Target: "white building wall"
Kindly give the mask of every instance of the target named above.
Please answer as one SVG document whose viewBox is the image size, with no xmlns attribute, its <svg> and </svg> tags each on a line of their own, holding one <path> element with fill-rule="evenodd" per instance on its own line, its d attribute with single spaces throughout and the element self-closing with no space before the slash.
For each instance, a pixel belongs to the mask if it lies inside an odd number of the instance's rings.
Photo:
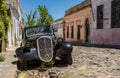
<svg viewBox="0 0 120 78">
<path fill-rule="evenodd" d="M 11 26 L 10 28 L 7 34 L 8 34 L 8 43 L 9 41 L 8 47 L 12 47 L 12 39 L 11 35 L 12 37 L 11 30 Z"/>
<path fill-rule="evenodd" d="M 8 35 L 8 40 L 9 42 L 8 47 L 10 47 L 14 46 L 16 41 L 14 40 L 17 39 L 22 39 L 22 34 L 20 34 L 20 25 L 19 27 L 20 23 L 20 22 L 22 18 L 22 9 L 21 9 L 19 0 L 6 0 L 8 10 L 9 8 L 11 12 L 11 21 L 12 23 L 7 35 Z"/>
<path fill-rule="evenodd" d="M 8 47 L 11 47 L 15 45 L 15 39 L 20 38 L 19 37 L 19 22 L 17 18 L 16 20 L 16 18 L 12 13 L 12 19 L 11 17 L 12 23 L 12 24 L 9 31 L 8 32 L 8 40 L 9 42 Z M 16 37 L 17 38 L 15 38 L 15 37 Z"/>
<path fill-rule="evenodd" d="M 93 16 L 94 17 L 93 20 L 94 18 L 93 23 L 93 27 L 91 28 L 96 29 L 97 27 L 97 13 L 96 15 L 97 11 L 97 6 L 101 5 L 105 6 L 103 8 L 104 15 L 103 13 L 104 22 L 103 23 L 103 28 L 107 29 L 110 28 L 111 28 L 111 1 L 113 0 L 92 0 L 92 4 Z M 109 19 L 107 20 L 104 19 Z"/>
<path fill-rule="evenodd" d="M 56 21 L 52 24 L 56 27 L 54 28 L 57 28 L 57 30 L 56 34 L 57 38 L 60 37 L 64 38 L 63 37 L 63 23 L 64 19 L 63 19 Z"/>
</svg>

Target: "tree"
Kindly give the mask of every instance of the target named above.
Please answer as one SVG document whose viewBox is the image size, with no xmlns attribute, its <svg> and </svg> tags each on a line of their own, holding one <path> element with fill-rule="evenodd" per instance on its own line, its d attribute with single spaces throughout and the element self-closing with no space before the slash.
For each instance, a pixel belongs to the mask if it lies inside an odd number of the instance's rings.
<svg viewBox="0 0 120 78">
<path fill-rule="evenodd" d="M 5 2 L 5 0 L 0 0 L 0 35 L 2 38 L 2 48 L 5 49 L 5 45 L 8 41 L 7 36 L 7 32 L 10 26 L 10 22 L 11 24 L 10 19 L 10 18 L 8 14 L 7 6 Z"/>
<path fill-rule="evenodd" d="M 26 13 L 27 22 L 26 20 L 26 26 L 35 26 L 36 24 L 36 15 L 37 11 L 36 10 L 34 12 L 30 11 L 27 15 Z"/>
<path fill-rule="evenodd" d="M 39 4 L 38 9 L 33 12 L 31 11 L 28 14 L 26 14 L 27 21 L 26 21 L 26 26 L 36 26 L 36 25 L 39 25 L 39 26 L 50 26 L 52 24 L 53 20 L 52 16 L 48 12 L 47 8 L 45 6 L 40 6 Z M 37 12 L 38 12 L 39 16 L 37 16 Z M 37 10 L 38 10 L 38 11 Z M 37 17 L 36 16 L 37 16 Z M 37 18 L 38 17 L 38 18 Z"/>
<path fill-rule="evenodd" d="M 52 24 L 53 20 L 52 16 L 49 14 L 47 8 L 44 6 L 40 6 L 39 4 L 38 8 L 39 18 L 37 20 L 37 25 L 44 26 L 50 26 Z"/>
</svg>

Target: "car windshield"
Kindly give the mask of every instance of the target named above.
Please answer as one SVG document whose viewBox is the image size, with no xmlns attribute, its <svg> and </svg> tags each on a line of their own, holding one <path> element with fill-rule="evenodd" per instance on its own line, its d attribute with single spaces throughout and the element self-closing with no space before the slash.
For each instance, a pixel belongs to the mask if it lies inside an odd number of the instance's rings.
<svg viewBox="0 0 120 78">
<path fill-rule="evenodd" d="M 38 27 L 34 27 L 26 28 L 26 32 L 25 30 L 26 34 L 26 36 L 29 37 L 38 35 L 43 34 L 52 34 L 53 32 L 52 27 L 48 26 L 36 26 Z"/>
</svg>

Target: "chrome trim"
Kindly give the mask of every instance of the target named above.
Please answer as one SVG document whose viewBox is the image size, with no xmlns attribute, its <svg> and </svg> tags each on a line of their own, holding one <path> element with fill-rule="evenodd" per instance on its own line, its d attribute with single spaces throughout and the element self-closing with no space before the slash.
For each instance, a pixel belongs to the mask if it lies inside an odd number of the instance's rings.
<svg viewBox="0 0 120 78">
<path fill-rule="evenodd" d="M 45 62 L 50 62 L 52 60 L 53 56 L 53 45 L 52 40 L 50 36 L 43 36 L 41 37 L 40 37 L 36 40 L 37 44 L 37 52 L 40 59 L 41 60 Z M 41 56 L 39 44 L 39 39 L 41 39 L 42 38 L 49 38 L 51 40 L 51 44 L 49 45 L 51 45 L 50 49 L 51 47 L 52 57 L 51 56 L 49 60 L 44 60 Z M 44 43 L 46 47 L 46 43 L 44 39 Z M 49 54 L 45 55 L 46 57 L 50 55 L 47 55 Z M 43 48 L 46 49 L 46 48 L 47 47 Z"/>
</svg>

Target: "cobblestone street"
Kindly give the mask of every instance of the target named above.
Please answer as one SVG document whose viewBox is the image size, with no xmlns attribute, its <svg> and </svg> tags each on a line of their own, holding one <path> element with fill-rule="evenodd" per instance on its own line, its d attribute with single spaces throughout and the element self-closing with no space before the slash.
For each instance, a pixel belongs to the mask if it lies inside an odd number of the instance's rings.
<svg viewBox="0 0 120 78">
<path fill-rule="evenodd" d="M 73 55 L 72 53 L 73 59 L 73 65 L 62 67 L 63 66 L 59 67 L 53 67 L 48 69 L 48 70 L 44 72 L 40 72 L 37 70 L 29 70 L 28 73 L 28 77 L 26 78 L 42 78 L 46 77 L 44 78 L 49 78 L 48 75 L 48 73 L 53 72 L 55 72 L 56 76 L 58 76 L 58 78 L 120 78 L 120 50 L 118 49 L 99 48 L 87 47 L 78 46 L 74 46 Z M 42 76 L 39 75 L 41 74 Z"/>
<path fill-rule="evenodd" d="M 7 53 L 3 53 L 5 57 L 5 61 L 4 62 L 0 62 L 0 78 L 15 78 L 16 72 L 17 69 L 16 64 L 13 64 L 17 59 L 12 56 L 16 53 L 9 52 Z"/>
</svg>

